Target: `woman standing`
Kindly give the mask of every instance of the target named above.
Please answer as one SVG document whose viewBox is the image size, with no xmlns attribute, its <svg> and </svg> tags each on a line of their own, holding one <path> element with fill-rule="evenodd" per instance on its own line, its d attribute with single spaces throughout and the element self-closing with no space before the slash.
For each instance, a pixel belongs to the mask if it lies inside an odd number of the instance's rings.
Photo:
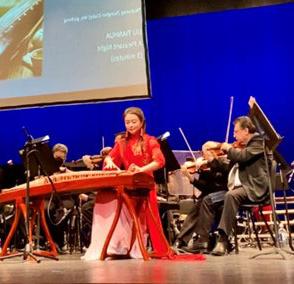
<svg viewBox="0 0 294 284">
<path fill-rule="evenodd" d="M 104 161 L 104 170 L 117 170 L 124 169 L 133 173 L 140 172 L 144 172 L 153 175 L 154 171 L 164 166 L 165 160 L 156 138 L 145 133 L 146 124 L 144 114 L 140 108 L 130 107 L 125 110 L 123 116 L 126 130 L 125 133 L 117 137 L 114 147 Z M 91 243 L 84 257 L 85 260 L 99 259 L 100 257 L 103 245 L 110 227 L 112 223 L 117 202 L 115 193 L 111 192 L 98 193 L 94 209 L 94 217 L 93 221 Z M 158 225 L 156 227 L 148 214 L 144 214 L 144 210 L 140 210 L 140 224 L 146 246 L 147 244 L 147 237 L 149 234 L 155 255 L 160 257 L 169 256 L 173 254 L 163 234 L 157 205 L 156 192 L 154 187 L 149 194 L 149 200 L 151 205 L 151 209 Z M 137 241 L 136 240 L 130 252 L 129 251 L 133 225 L 132 220 L 125 206 L 123 205 L 119 220 L 107 250 L 108 255 L 124 255 L 129 254 L 133 258 L 143 258 Z M 133 207 L 137 208 L 135 202 Z"/>
</svg>

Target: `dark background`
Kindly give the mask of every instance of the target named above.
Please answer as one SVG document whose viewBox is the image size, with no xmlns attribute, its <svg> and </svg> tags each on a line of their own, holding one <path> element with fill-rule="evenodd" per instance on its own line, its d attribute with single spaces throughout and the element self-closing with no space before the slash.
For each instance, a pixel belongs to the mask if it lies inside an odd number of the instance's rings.
<svg viewBox="0 0 294 284">
<path fill-rule="evenodd" d="M 288 0 L 181 0 L 145 0 L 146 6 L 146 11 L 147 19 L 151 19 L 167 17 L 179 16 L 186 15 L 190 15 L 198 13 L 205 13 L 215 11 L 222 11 L 232 9 L 239 9 L 251 7 L 259 7 L 273 5 L 273 4 L 290 3 L 294 1 Z"/>
</svg>

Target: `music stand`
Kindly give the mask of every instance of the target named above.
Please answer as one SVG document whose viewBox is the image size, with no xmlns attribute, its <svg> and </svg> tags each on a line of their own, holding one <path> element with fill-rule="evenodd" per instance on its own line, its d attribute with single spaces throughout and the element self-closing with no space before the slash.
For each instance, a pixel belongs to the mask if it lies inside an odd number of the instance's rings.
<svg viewBox="0 0 294 284">
<path fill-rule="evenodd" d="M 274 157 L 278 164 L 279 168 L 279 172 L 276 177 L 276 190 L 282 190 L 283 192 L 283 200 L 285 209 L 285 213 L 287 224 L 288 231 L 289 245 L 291 251 L 294 251 L 294 249 L 292 239 L 290 221 L 289 215 L 289 211 L 286 190 L 290 189 L 289 188 L 289 184 L 288 181 L 286 177 L 291 171 L 291 167 L 290 166 L 285 160 L 279 152 L 275 150 L 274 153 Z"/>
<path fill-rule="evenodd" d="M 154 175 L 155 183 L 163 185 L 164 189 L 168 196 L 167 184 L 168 182 L 168 174 L 169 172 L 177 170 L 181 168 L 179 163 L 176 158 L 168 143 L 167 139 L 170 135 L 170 133 L 169 132 L 165 132 L 165 133 L 158 137 L 157 138 L 158 141 L 160 145 L 160 148 L 165 158 L 165 166 L 162 168 L 155 171 L 154 170 Z"/>
<path fill-rule="evenodd" d="M 283 138 L 278 134 L 254 98 L 250 97 L 249 101 L 250 111 L 249 115 L 253 122 L 257 130 L 262 137 L 263 141 L 263 149 L 269 187 L 270 202 L 272 209 L 273 222 L 275 238 L 275 247 L 273 251 L 262 253 L 257 254 L 251 257 L 251 259 L 255 258 L 262 255 L 277 254 L 281 255 L 282 258 L 285 259 L 285 257 L 281 251 L 281 246 L 278 240 L 278 228 L 274 197 L 273 192 L 273 187 L 271 175 L 271 171 L 269 165 L 269 161 L 267 153 L 267 150 L 273 152 L 276 148 L 281 142 Z M 291 255 L 293 253 L 283 250 Z"/>
<path fill-rule="evenodd" d="M 49 140 L 49 136 L 45 136 L 40 138 L 32 140 L 32 146 L 31 151 L 33 151 L 29 158 L 29 161 L 27 161 L 27 153 L 26 144 L 24 149 L 20 150 L 20 154 L 24 164 L 26 170 L 29 171 L 30 179 L 31 180 L 37 177 L 42 175 L 49 176 L 59 171 L 59 166 L 60 166 L 54 157 L 51 149 L 48 144 Z"/>
<path fill-rule="evenodd" d="M 57 162 L 54 158 L 51 150 L 48 145 L 49 140 L 49 136 L 41 137 L 37 139 L 32 139 L 32 135 L 27 135 L 28 139 L 25 144 L 23 149 L 19 152 L 24 162 L 24 165 L 26 169 L 26 182 L 25 209 L 21 207 L 24 217 L 25 223 L 26 243 L 25 248 L 23 252 L 4 256 L 0 258 L 2 260 L 19 256 L 23 256 L 23 260 L 27 260 L 29 257 L 39 263 L 42 261 L 35 257 L 41 254 L 33 251 L 31 242 L 30 237 L 30 223 L 29 219 L 30 209 L 30 183 L 31 179 L 42 174 L 47 176 L 54 190 L 54 186 L 49 174 L 53 174 L 53 173 L 58 171 L 59 167 Z M 56 257 L 47 255 L 41 255 L 44 257 L 53 259 L 58 260 Z"/>
</svg>

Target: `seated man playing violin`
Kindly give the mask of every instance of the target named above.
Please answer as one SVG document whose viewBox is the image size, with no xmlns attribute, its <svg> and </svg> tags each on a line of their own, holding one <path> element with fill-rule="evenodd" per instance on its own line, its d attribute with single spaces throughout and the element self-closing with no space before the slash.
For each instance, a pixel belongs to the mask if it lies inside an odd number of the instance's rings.
<svg viewBox="0 0 294 284">
<path fill-rule="evenodd" d="M 200 190 L 201 194 L 197 201 L 193 210 L 188 215 L 181 229 L 180 233 L 177 237 L 176 246 L 183 250 L 194 253 L 202 252 L 207 253 L 211 248 L 209 244 L 209 234 L 216 219 L 220 217 L 223 204 L 224 196 L 227 191 L 227 182 L 228 172 L 226 168 L 218 165 L 212 165 L 209 161 L 214 159 L 215 154 L 211 151 L 207 151 L 205 143 L 203 146 L 203 156 L 197 159 L 194 165 L 198 174 L 196 176 L 189 173 L 188 169 L 190 165 L 187 163 L 182 168 L 183 174 L 187 176 L 192 184 Z M 188 246 L 187 245 L 192 236 L 193 236 L 192 244 Z M 225 163 L 226 157 L 222 157 Z"/>
<path fill-rule="evenodd" d="M 246 116 L 241 116 L 234 120 L 234 137 L 239 144 L 244 145 L 243 148 L 235 148 L 232 144 L 224 143 L 220 144 L 220 149 L 226 153 L 227 157 L 230 161 L 230 170 L 228 178 L 228 187 L 229 191 L 225 194 L 224 202 L 224 206 L 218 227 L 219 237 L 215 247 L 211 254 L 213 255 L 222 256 L 228 251 L 228 239 L 232 232 L 233 227 L 235 223 L 236 214 L 240 206 L 245 203 L 256 203 L 264 201 L 268 198 L 268 191 L 269 183 L 264 153 L 263 140 L 259 133 L 257 133 L 254 125 L 250 118 Z M 211 164 L 227 167 L 220 158 L 216 157 L 211 161 Z M 210 142 L 210 146 L 214 144 L 217 145 L 217 142 Z"/>
</svg>

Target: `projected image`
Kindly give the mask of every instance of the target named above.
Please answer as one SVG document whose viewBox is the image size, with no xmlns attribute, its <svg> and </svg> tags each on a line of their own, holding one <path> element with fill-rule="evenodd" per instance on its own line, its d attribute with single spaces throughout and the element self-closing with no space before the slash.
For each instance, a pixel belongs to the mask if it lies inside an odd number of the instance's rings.
<svg viewBox="0 0 294 284">
<path fill-rule="evenodd" d="M 0 1 L 0 80 L 16 79 L 32 77 L 41 75 L 43 58 L 42 52 L 43 44 L 43 0 L 7 0 L 3 1 Z"/>
<path fill-rule="evenodd" d="M 0 0 L 2 15 L 0 19 L 0 108 L 84 102 L 104 100 L 123 99 L 149 96 L 148 77 L 148 68 L 144 8 L 144 0 L 19 0 L 9 1 Z"/>
</svg>

